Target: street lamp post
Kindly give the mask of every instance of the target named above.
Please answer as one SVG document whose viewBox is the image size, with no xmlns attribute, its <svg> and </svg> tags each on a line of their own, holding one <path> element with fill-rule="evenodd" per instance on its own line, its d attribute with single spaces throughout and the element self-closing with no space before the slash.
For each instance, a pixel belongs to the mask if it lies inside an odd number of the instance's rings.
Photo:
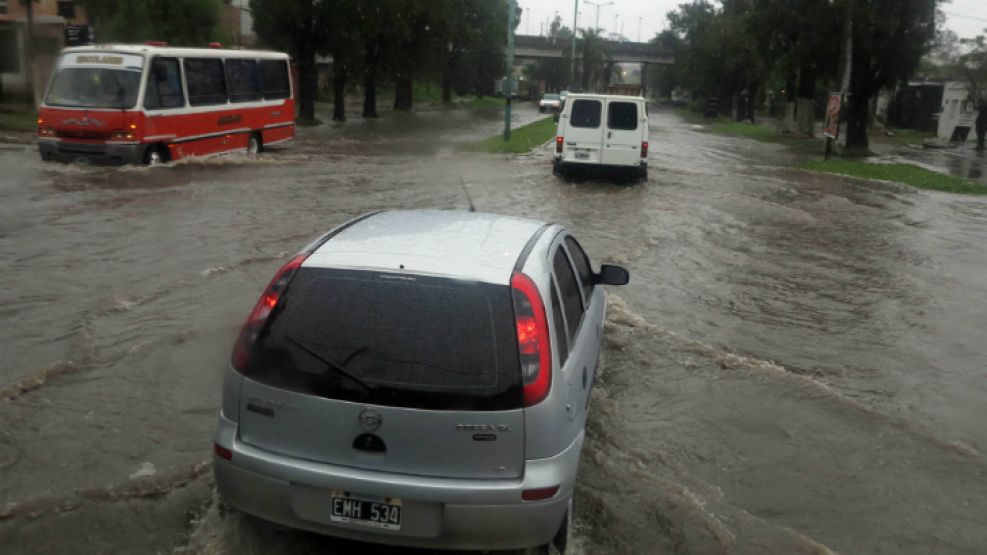
<svg viewBox="0 0 987 555">
<path fill-rule="evenodd" d="M 576 37 L 578 29 L 578 16 L 579 12 L 578 10 L 579 0 L 574 0 L 574 16 L 571 41 L 571 61 L 569 90 L 571 91 L 575 82 L 576 54 Z"/>
<path fill-rule="evenodd" d="M 593 2 L 589 0 L 582 0 L 586 3 L 596 7 L 596 23 L 594 29 L 599 30 L 599 20 L 600 8 L 606 6 L 614 5 L 615 2 L 611 1 L 610 2 L 602 3 Z"/>
<path fill-rule="evenodd" d="M 510 130 L 513 87 L 514 32 L 514 26 L 516 14 L 516 0 L 508 0 L 508 15 L 507 38 L 506 57 L 507 77 L 504 82 L 503 86 L 505 97 L 505 113 L 503 137 L 505 142 L 510 141 L 511 133 L 511 128 Z"/>
</svg>

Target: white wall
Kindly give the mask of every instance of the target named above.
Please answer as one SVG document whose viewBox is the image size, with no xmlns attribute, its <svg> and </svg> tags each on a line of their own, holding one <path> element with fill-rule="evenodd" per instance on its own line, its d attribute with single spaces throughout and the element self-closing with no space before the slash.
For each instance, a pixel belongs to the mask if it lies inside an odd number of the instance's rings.
<svg viewBox="0 0 987 555">
<path fill-rule="evenodd" d="M 969 92 L 967 83 L 963 81 L 947 81 L 944 86 L 943 98 L 937 135 L 939 139 L 947 141 L 951 138 L 955 128 L 960 122 L 971 125 L 971 130 L 967 140 L 975 140 L 975 134 L 972 128 L 976 115 L 972 102 L 969 98 Z"/>
</svg>

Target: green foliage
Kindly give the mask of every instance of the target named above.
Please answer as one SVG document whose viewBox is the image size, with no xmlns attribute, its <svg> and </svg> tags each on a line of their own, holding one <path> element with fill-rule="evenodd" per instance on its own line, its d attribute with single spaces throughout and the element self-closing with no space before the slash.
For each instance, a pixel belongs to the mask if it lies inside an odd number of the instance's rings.
<svg viewBox="0 0 987 555">
<path fill-rule="evenodd" d="M 813 171 L 831 173 L 869 179 L 899 182 L 919 188 L 957 193 L 981 195 L 987 194 L 987 187 L 972 182 L 964 179 L 935 172 L 909 164 L 878 164 L 855 160 L 836 160 L 824 161 L 816 160 L 804 163 L 803 168 Z"/>
<path fill-rule="evenodd" d="M 521 154 L 526 153 L 552 139 L 555 135 L 557 127 L 552 117 L 548 117 L 512 130 L 510 141 L 505 142 L 502 135 L 497 135 L 481 141 L 464 145 L 462 150 L 477 152 Z"/>
<path fill-rule="evenodd" d="M 0 129 L 5 130 L 9 130 L 21 132 L 28 131 L 34 131 L 38 128 L 37 119 L 37 114 L 32 112 L 0 112 Z"/>
<path fill-rule="evenodd" d="M 151 40 L 161 40 L 173 45 L 203 47 L 210 41 L 226 39 L 220 27 L 222 0 L 105 0 L 101 2 L 93 2 L 97 20 L 101 22 L 96 31 L 102 40 L 125 42 L 141 42 Z"/>
</svg>

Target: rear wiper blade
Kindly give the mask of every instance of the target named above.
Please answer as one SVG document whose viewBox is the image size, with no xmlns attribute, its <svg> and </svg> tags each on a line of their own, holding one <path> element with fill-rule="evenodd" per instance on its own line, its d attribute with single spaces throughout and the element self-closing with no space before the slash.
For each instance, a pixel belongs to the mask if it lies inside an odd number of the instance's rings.
<svg viewBox="0 0 987 555">
<path fill-rule="evenodd" d="M 344 377 L 363 388 L 366 392 L 370 393 L 375 391 L 376 387 L 369 384 L 353 375 L 345 369 L 343 365 L 328 358 L 316 352 L 302 342 L 286 334 L 284 337 L 290 342 L 305 352 L 318 360 L 339 375 Z M 352 354 L 348 359 L 353 357 Z"/>
</svg>

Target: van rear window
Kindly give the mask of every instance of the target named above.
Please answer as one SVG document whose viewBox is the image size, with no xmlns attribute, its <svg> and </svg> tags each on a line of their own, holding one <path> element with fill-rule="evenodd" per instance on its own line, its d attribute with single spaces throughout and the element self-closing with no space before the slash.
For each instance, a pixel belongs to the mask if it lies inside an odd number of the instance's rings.
<svg viewBox="0 0 987 555">
<path fill-rule="evenodd" d="M 636 130 L 638 127 L 638 115 L 637 104 L 629 102 L 610 102 L 608 105 L 608 128 L 616 130 Z"/>
<path fill-rule="evenodd" d="M 330 398 L 385 405 L 442 410 L 503 410 L 521 407 L 521 380 L 510 287 L 423 276 L 394 275 L 369 272 L 303 268 L 295 277 L 252 352 L 246 374 L 253 379 L 280 388 Z M 359 384 L 328 367 L 329 360 L 366 385 Z"/>
<path fill-rule="evenodd" d="M 600 126 L 602 106 L 600 101 L 579 99 L 574 101 L 570 117 L 570 124 L 573 127 L 586 128 L 597 128 Z"/>
</svg>

